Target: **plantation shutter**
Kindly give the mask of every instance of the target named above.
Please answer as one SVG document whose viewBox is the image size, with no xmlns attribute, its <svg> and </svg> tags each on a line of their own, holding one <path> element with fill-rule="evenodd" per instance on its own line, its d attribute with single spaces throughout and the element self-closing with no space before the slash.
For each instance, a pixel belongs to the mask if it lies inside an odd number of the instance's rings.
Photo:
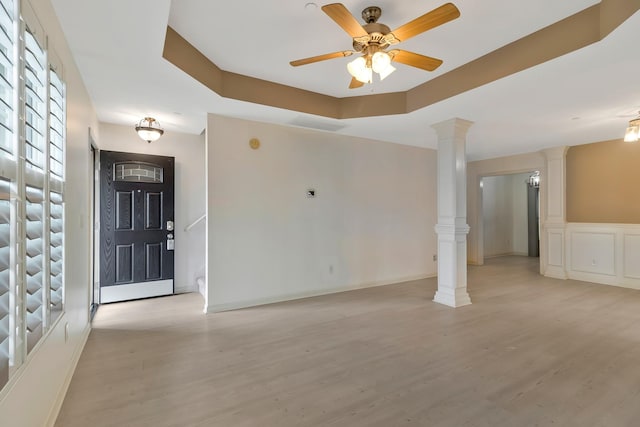
<svg viewBox="0 0 640 427">
<path fill-rule="evenodd" d="M 52 324 L 62 312 L 63 308 L 63 201 L 62 194 L 54 192 L 50 192 L 50 288 L 50 320 Z"/>
<path fill-rule="evenodd" d="M 46 280 L 44 276 L 45 248 L 44 223 L 45 219 L 43 181 L 44 177 L 38 174 L 45 173 L 45 158 L 47 127 L 47 68 L 45 64 L 45 53 L 38 40 L 30 30 L 28 22 L 24 33 L 25 103 L 25 118 L 24 153 L 27 185 L 25 191 L 25 213 L 26 249 L 25 253 L 26 323 L 27 353 L 31 351 L 43 335 L 47 319 L 48 311 L 45 304 L 49 296 L 45 286 Z"/>
<path fill-rule="evenodd" d="M 64 144 L 65 122 L 64 103 L 65 105 L 65 87 L 58 74 L 55 70 L 51 69 L 49 74 L 50 80 L 50 115 L 49 120 L 50 128 L 49 161 L 51 177 L 62 180 L 64 171 L 63 162 L 64 164 Z"/>
<path fill-rule="evenodd" d="M 14 92 L 15 88 L 13 83 L 15 50 L 16 46 L 14 38 L 14 23 L 13 19 L 14 13 L 14 5 L 12 1 L 8 0 L 2 0 L 0 3 L 0 150 L 12 155 L 13 149 L 13 130 L 15 114 L 14 103 Z"/>
<path fill-rule="evenodd" d="M 45 294 L 43 290 L 44 230 L 43 190 L 32 187 L 26 187 L 26 194 L 26 303 L 27 351 L 31 350 L 42 336 L 44 315 L 46 314 L 43 310 Z"/>
<path fill-rule="evenodd" d="M 11 258 L 11 219 L 10 182 L 4 180 L 0 180 L 0 389 L 8 380 L 11 345 L 11 272 L 10 268 Z"/>
<path fill-rule="evenodd" d="M 0 180 L 0 389 L 8 382 L 12 348 L 13 327 L 12 318 L 12 295 L 10 261 L 11 263 L 11 220 L 10 183 L 5 180 Z M 14 65 L 16 49 L 14 26 L 15 6 L 13 0 L 0 0 L 0 155 L 12 155 L 14 143 L 15 109 Z"/>
<path fill-rule="evenodd" d="M 25 145 L 25 159 L 27 168 L 43 171 L 44 165 L 45 136 L 46 132 L 46 114 L 47 106 L 45 102 L 46 94 L 46 82 L 45 54 L 35 37 L 27 30 L 25 34 Z"/>
<path fill-rule="evenodd" d="M 51 66 L 49 72 L 49 181 L 49 233 L 49 305 L 50 311 L 49 324 L 51 324 L 62 314 L 64 297 L 63 290 L 63 274 L 64 234 L 63 201 L 64 159 L 66 120 L 65 109 L 65 86 L 60 76 L 62 69 L 61 65 L 56 61 L 57 57 L 53 52 L 49 52 Z"/>
</svg>

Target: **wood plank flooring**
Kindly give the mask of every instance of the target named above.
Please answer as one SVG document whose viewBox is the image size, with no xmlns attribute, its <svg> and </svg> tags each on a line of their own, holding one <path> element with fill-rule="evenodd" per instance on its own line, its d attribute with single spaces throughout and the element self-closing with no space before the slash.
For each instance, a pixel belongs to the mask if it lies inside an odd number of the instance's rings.
<svg viewBox="0 0 640 427">
<path fill-rule="evenodd" d="M 507 257 L 492 259 L 483 267 L 470 267 L 468 283 L 473 305 L 454 310 L 432 302 L 437 280 L 428 279 L 210 315 L 201 314 L 202 300 L 198 293 L 101 306 L 56 424 L 60 427 L 163 426 L 279 426 L 640 426 L 640 295 L 638 291 L 574 281 L 548 279 L 537 275 L 537 259 Z"/>
</svg>

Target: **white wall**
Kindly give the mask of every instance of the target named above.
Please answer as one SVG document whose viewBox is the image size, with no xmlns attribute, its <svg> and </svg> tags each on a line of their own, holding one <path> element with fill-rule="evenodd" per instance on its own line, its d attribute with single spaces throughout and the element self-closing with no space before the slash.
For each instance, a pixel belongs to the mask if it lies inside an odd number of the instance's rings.
<svg viewBox="0 0 640 427">
<path fill-rule="evenodd" d="M 65 191 L 65 312 L 48 335 L 44 338 L 0 395 L 0 426 L 30 427 L 50 425 L 55 418 L 74 368 L 89 331 L 88 317 L 90 277 L 90 238 L 91 226 L 89 196 L 92 179 L 88 138 L 88 128 L 92 127 L 95 138 L 99 138 L 97 119 L 91 102 L 67 45 L 54 12 L 48 0 L 33 0 L 32 4 L 37 15 L 48 36 L 49 45 L 55 49 L 64 66 L 64 75 L 67 85 L 67 142 L 66 159 L 67 163 Z M 65 342 L 65 325 L 68 325 L 69 337 Z"/>
<path fill-rule="evenodd" d="M 158 140 L 152 143 L 148 143 L 139 138 L 135 132 L 134 125 L 128 126 L 100 123 L 100 137 L 99 148 L 103 150 L 129 152 L 175 157 L 175 292 L 189 292 L 197 290 L 196 277 L 204 277 L 205 263 L 205 224 L 203 220 L 188 232 L 183 230 L 205 212 L 206 201 L 205 186 L 205 150 L 204 135 L 194 135 L 168 131 Z"/>
<path fill-rule="evenodd" d="M 431 259 L 436 252 L 436 151 L 301 129 L 279 126 L 209 115 L 207 131 L 208 255 L 208 311 L 213 311 L 341 290 L 431 276 L 436 273 L 436 263 Z M 255 136 L 263 143 L 259 150 L 251 150 L 247 142 Z M 305 196 L 308 188 L 316 189 L 317 197 L 311 200 Z"/>
<path fill-rule="evenodd" d="M 483 185 L 482 189 L 484 248 L 484 257 L 506 255 L 527 255 L 528 251 L 527 220 L 527 193 L 526 180 L 531 173 L 484 177 L 482 181 Z"/>
<path fill-rule="evenodd" d="M 487 257 L 510 254 L 512 252 L 513 230 L 513 218 L 512 201 L 511 180 L 509 176 L 484 177 L 482 181 L 483 209 L 484 255 Z"/>
</svg>

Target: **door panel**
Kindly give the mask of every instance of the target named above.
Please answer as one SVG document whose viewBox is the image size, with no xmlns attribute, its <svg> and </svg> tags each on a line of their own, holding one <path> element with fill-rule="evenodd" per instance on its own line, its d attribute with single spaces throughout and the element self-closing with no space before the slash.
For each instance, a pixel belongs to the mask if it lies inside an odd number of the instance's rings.
<svg viewBox="0 0 640 427">
<path fill-rule="evenodd" d="M 126 299 L 169 294 L 173 293 L 174 255 L 173 245 L 169 246 L 166 241 L 173 238 L 173 232 L 167 229 L 167 223 L 174 220 L 174 158 L 168 157 L 105 151 L 100 151 L 101 198 L 101 219 L 100 246 L 101 250 L 100 275 L 101 292 L 107 290 L 109 302 Z"/>
<path fill-rule="evenodd" d="M 162 243 L 147 243 L 146 246 L 146 280 L 158 280 L 162 278 Z"/>
<path fill-rule="evenodd" d="M 162 229 L 162 193 L 154 192 L 146 192 L 145 215 L 145 230 L 158 230 Z"/>
<path fill-rule="evenodd" d="M 116 283 L 129 283 L 133 282 L 133 245 L 117 245 L 116 250 Z"/>
<path fill-rule="evenodd" d="M 116 230 L 131 230 L 133 223 L 133 193 L 130 191 L 118 191 L 116 197 Z"/>
</svg>

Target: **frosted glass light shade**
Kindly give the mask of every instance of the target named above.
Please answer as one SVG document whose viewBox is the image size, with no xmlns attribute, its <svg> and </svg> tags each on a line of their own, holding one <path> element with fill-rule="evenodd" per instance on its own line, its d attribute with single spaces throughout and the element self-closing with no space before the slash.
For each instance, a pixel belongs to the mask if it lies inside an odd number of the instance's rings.
<svg viewBox="0 0 640 427">
<path fill-rule="evenodd" d="M 372 79 L 372 72 L 371 68 L 367 67 L 366 61 L 364 57 L 359 57 L 354 60 L 348 63 L 347 66 L 348 72 L 357 80 L 363 83 L 371 83 Z"/>
<path fill-rule="evenodd" d="M 380 80 L 383 80 L 391 74 L 397 69 L 390 64 L 388 64 L 388 66 L 383 69 L 379 71 Z"/>
<path fill-rule="evenodd" d="M 150 143 L 159 139 L 163 135 L 164 131 L 160 125 L 158 121 L 150 117 L 146 117 L 140 121 L 135 128 L 136 131 L 140 138 Z"/>
</svg>

